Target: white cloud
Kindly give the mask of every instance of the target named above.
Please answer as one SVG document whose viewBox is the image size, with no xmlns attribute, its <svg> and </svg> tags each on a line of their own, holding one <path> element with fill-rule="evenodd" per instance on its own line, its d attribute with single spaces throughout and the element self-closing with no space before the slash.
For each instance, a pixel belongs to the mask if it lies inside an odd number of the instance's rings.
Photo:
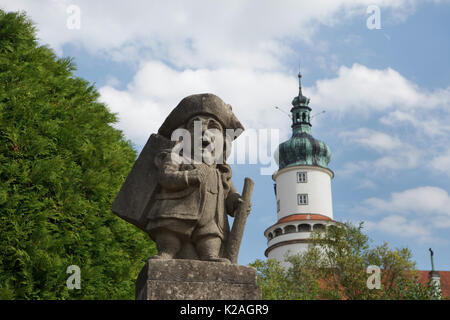
<svg viewBox="0 0 450 320">
<path fill-rule="evenodd" d="M 437 156 L 430 161 L 429 166 L 438 173 L 444 173 L 449 176 L 450 176 L 450 149 L 449 149 L 445 152 Z"/>
<path fill-rule="evenodd" d="M 106 55 L 115 59 L 133 60 L 138 59 L 159 59 L 180 67 L 198 68 L 224 66 L 251 66 L 263 69 L 281 69 L 280 58 L 292 52 L 284 41 L 305 41 L 314 45 L 312 36 L 319 25 L 334 25 L 357 15 L 366 17 L 366 6 L 371 5 L 378 5 L 384 10 L 398 14 L 410 12 L 411 5 L 419 1 L 407 0 L 331 0 L 303 1 L 289 0 L 278 2 L 268 1 L 242 1 L 238 0 L 222 1 L 145 1 L 131 0 L 126 2 L 115 0 L 92 1 L 48 0 L 35 1 L 27 0 L 2 0 L 1 6 L 8 10 L 26 10 L 39 27 L 39 35 L 44 42 L 49 44 L 60 53 L 63 45 L 69 43 L 81 46 L 93 53 Z M 66 11 L 68 6 L 74 4 L 81 8 L 81 27 L 78 31 L 66 29 L 66 22 L 69 15 Z"/>
<path fill-rule="evenodd" d="M 448 216 L 437 216 L 431 221 L 433 225 L 436 229 L 445 229 L 450 228 L 450 217 Z"/>
<path fill-rule="evenodd" d="M 378 159 L 373 162 L 373 167 L 376 171 L 389 170 L 403 170 L 417 168 L 421 164 L 422 160 L 421 156 L 423 152 L 411 146 L 407 145 L 404 149 L 395 151 L 388 155 L 382 157 Z"/>
<path fill-rule="evenodd" d="M 360 128 L 354 131 L 344 131 L 340 133 L 340 136 L 345 139 L 348 139 L 349 141 L 360 145 L 374 150 L 378 152 L 397 150 L 405 145 L 398 137 L 394 137 L 389 135 L 385 133 L 366 128 Z"/>
<path fill-rule="evenodd" d="M 371 69 L 365 66 L 355 63 L 351 67 L 341 66 L 336 77 L 331 79 L 318 80 L 314 87 L 309 89 L 310 94 L 315 104 L 323 106 L 330 110 L 343 113 L 366 114 L 370 112 L 376 112 L 394 110 L 411 110 L 415 108 L 428 109 L 448 105 L 450 102 L 450 88 L 440 89 L 430 92 L 426 91 L 404 77 L 398 71 L 388 68 L 383 70 Z"/>
<path fill-rule="evenodd" d="M 390 200 L 385 200 L 378 198 L 370 198 L 365 200 L 363 204 L 365 205 L 368 210 L 379 212 L 386 212 L 401 213 L 405 214 L 414 213 L 426 216 L 437 214 L 450 217 L 450 197 L 447 191 L 437 187 L 429 186 L 425 186 L 398 192 L 392 193 Z"/>
<path fill-rule="evenodd" d="M 404 77 L 396 71 L 390 68 L 384 70 L 372 69 L 355 63 L 352 67 L 341 66 L 335 78 L 318 80 L 315 85 L 307 89 L 310 94 L 315 105 L 324 106 L 333 115 L 343 115 L 347 117 L 364 115 L 372 117 L 381 114 L 379 123 L 389 126 L 389 131 L 395 131 L 395 135 L 384 132 L 385 128 L 379 129 L 360 128 L 355 130 L 340 133 L 346 148 L 362 147 L 369 150 L 373 150 L 382 156 L 375 158 L 369 154 L 367 159 L 347 163 L 337 170 L 338 174 L 345 176 L 349 176 L 355 173 L 376 174 L 384 170 L 389 170 L 393 171 L 417 168 L 422 165 L 426 168 L 439 172 L 450 174 L 450 156 L 444 152 L 448 149 L 450 129 L 450 115 L 448 107 L 450 103 L 450 88 L 427 91 Z"/>
<path fill-rule="evenodd" d="M 119 123 L 115 126 L 124 131 L 126 137 L 136 144 L 142 146 L 144 145 L 150 134 L 157 131 L 158 127 L 164 119 L 163 111 L 160 105 L 153 101 L 144 97 L 134 96 L 126 91 L 120 91 L 110 86 L 106 86 L 99 89 L 101 96 L 100 100 L 106 103 L 111 111 L 118 114 Z"/>
<path fill-rule="evenodd" d="M 450 132 L 449 117 L 448 110 L 444 110 L 447 106 L 444 101 L 442 105 L 444 113 L 443 115 L 432 115 L 429 111 L 426 113 L 421 110 L 410 110 L 407 112 L 399 110 L 395 110 L 380 118 L 380 123 L 394 127 L 402 125 L 411 125 L 416 130 L 418 134 L 424 134 L 430 137 L 438 137 L 447 136 Z"/>
<path fill-rule="evenodd" d="M 127 137 L 139 145 L 144 144 L 149 135 L 157 130 L 165 118 L 181 99 L 190 94 L 210 92 L 216 94 L 226 102 L 232 105 L 234 112 L 246 128 L 260 129 L 265 128 L 284 128 L 281 136 L 285 136 L 289 129 L 289 119 L 273 107 L 278 106 L 284 106 L 289 105 L 291 98 L 295 95 L 297 86 L 296 79 L 278 72 L 266 72 L 240 68 L 201 69 L 193 70 L 189 69 L 178 71 L 160 62 L 154 61 L 148 61 L 142 65 L 132 81 L 125 90 L 119 90 L 109 86 L 105 86 L 99 89 L 102 101 L 106 103 L 112 111 L 118 113 L 120 122 L 116 126 L 124 131 Z"/>
<path fill-rule="evenodd" d="M 113 76 L 107 76 L 106 80 L 105 81 L 107 86 L 113 87 L 117 87 L 120 86 L 121 82 L 120 80 Z"/>
<path fill-rule="evenodd" d="M 367 213 L 371 216 L 382 216 L 378 221 L 372 220 L 367 221 L 366 225 L 369 230 L 383 232 L 401 237 L 410 238 L 416 238 L 421 242 L 435 242 L 439 240 L 433 235 L 437 230 L 450 228 L 450 197 L 447 191 L 438 187 L 428 186 L 405 190 L 401 192 L 392 193 L 390 199 L 386 200 L 379 198 L 368 198 L 357 208 L 361 211 Z"/>
<path fill-rule="evenodd" d="M 360 128 L 353 131 L 345 131 L 339 134 L 344 140 L 346 147 L 350 148 L 350 145 L 356 145 L 377 152 L 381 157 L 369 160 L 363 160 L 344 164 L 343 168 L 338 170 L 340 175 L 347 176 L 363 171 L 368 174 L 377 174 L 380 172 L 388 170 L 404 170 L 418 167 L 422 161 L 422 151 L 410 144 L 404 142 L 399 138 L 382 132 L 367 128 Z"/>
<path fill-rule="evenodd" d="M 368 161 L 357 161 L 353 162 L 346 162 L 342 167 L 337 169 L 335 174 L 341 177 L 347 177 L 351 176 L 356 173 L 363 171 L 367 172 L 367 170 L 370 166 L 370 162 Z"/>
<path fill-rule="evenodd" d="M 371 231 L 380 231 L 394 236 L 398 236 L 406 238 L 417 238 L 421 242 L 425 242 L 429 243 L 437 240 L 432 235 L 432 231 L 429 225 L 424 225 L 422 221 L 408 219 L 402 216 L 396 215 L 390 215 L 376 222 L 372 221 L 366 221 L 365 224 L 366 228 Z"/>
</svg>

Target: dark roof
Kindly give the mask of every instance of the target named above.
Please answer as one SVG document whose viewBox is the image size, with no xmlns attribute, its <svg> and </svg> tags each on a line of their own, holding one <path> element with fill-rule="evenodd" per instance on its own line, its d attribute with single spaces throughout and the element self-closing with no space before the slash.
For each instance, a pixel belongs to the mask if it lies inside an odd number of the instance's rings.
<svg viewBox="0 0 450 320">
<path fill-rule="evenodd" d="M 331 149 L 323 142 L 314 138 L 312 135 L 306 132 L 300 132 L 294 131 L 292 137 L 286 141 L 282 142 L 279 146 L 278 157 L 279 170 L 285 167 L 301 165 L 307 165 L 318 166 L 328 168 L 328 165 L 331 159 Z"/>
</svg>

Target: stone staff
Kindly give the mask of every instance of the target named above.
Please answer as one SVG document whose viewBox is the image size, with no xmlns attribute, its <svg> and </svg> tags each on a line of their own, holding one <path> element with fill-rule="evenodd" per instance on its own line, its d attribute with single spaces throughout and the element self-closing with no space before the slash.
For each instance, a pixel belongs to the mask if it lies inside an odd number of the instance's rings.
<svg viewBox="0 0 450 320">
<path fill-rule="evenodd" d="M 226 244 L 226 250 L 225 257 L 229 259 L 233 263 L 237 263 L 237 259 L 243 235 L 246 222 L 248 216 L 247 209 L 251 200 L 252 193 L 254 185 L 254 181 L 246 176 L 244 183 L 242 198 L 243 202 L 239 204 L 239 205 L 236 211 L 234 220 L 232 228 L 228 237 L 228 240 Z"/>
</svg>

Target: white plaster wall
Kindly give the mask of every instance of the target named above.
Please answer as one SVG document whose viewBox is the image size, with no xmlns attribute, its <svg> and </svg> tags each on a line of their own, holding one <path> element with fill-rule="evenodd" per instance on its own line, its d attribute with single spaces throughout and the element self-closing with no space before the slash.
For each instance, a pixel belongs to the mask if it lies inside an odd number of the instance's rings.
<svg viewBox="0 0 450 320">
<path fill-rule="evenodd" d="M 277 188 L 277 200 L 280 200 L 280 210 L 277 215 L 278 220 L 286 216 L 294 214 L 310 213 L 321 214 L 329 217 L 333 220 L 331 181 L 331 172 L 327 172 L 325 169 L 309 166 L 298 166 L 278 171 L 274 176 Z M 297 171 L 307 171 L 307 183 L 297 183 Z M 297 198 L 297 194 L 308 194 L 308 205 L 298 205 Z"/>
<path fill-rule="evenodd" d="M 273 238 L 274 239 L 269 240 L 267 245 L 269 247 L 276 244 L 280 242 L 292 240 L 304 239 L 308 239 L 311 237 L 311 233 L 309 232 L 297 232 L 293 233 L 290 233 L 281 235 Z"/>
<path fill-rule="evenodd" d="M 288 268 L 289 264 L 285 261 L 286 254 L 289 252 L 290 255 L 292 255 L 305 252 L 308 250 L 308 243 L 296 243 L 294 244 L 288 244 L 275 248 L 268 253 L 268 259 L 274 259 L 280 261 L 281 265 Z"/>
</svg>

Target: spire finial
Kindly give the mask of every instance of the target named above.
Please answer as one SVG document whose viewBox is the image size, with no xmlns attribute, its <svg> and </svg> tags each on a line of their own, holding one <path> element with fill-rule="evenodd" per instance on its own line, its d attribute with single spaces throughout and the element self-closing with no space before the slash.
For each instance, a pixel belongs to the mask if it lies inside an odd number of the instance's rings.
<svg viewBox="0 0 450 320">
<path fill-rule="evenodd" d="M 433 260 L 434 253 L 432 249 L 430 248 L 429 247 L 431 261 L 432 271 L 436 271 L 434 269 L 434 258 Z"/>
<path fill-rule="evenodd" d="M 302 88 L 301 81 L 302 75 L 300 71 L 298 72 L 299 90 L 299 96 L 301 97 L 303 95 L 302 92 Z"/>
</svg>

